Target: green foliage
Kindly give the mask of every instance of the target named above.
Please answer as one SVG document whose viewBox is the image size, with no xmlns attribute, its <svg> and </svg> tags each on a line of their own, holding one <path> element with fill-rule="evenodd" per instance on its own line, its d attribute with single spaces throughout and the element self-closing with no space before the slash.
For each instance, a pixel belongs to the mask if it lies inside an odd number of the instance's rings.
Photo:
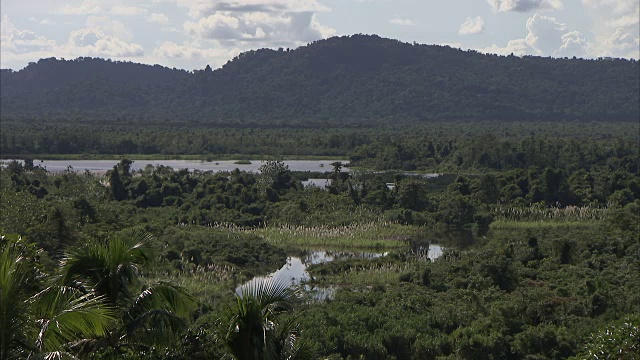
<svg viewBox="0 0 640 360">
<path fill-rule="evenodd" d="M 640 319 L 636 316 L 630 316 L 624 319 L 616 321 L 610 324 L 603 329 L 591 335 L 588 341 L 584 346 L 584 349 L 577 358 L 598 360 L 603 359 L 621 359 L 619 360 L 635 359 L 640 356 Z"/>
<path fill-rule="evenodd" d="M 38 260 L 38 254 L 33 245 L 16 236 L 7 236 L 3 235 L 0 240 L 0 357 L 4 359 L 17 359 L 35 357 L 55 358 L 72 356 L 82 350 L 76 347 L 84 341 L 105 335 L 111 327 L 113 316 L 113 309 L 105 304 L 101 297 L 97 297 L 92 292 L 84 293 L 72 288 L 51 284 L 50 279 L 46 279 Z"/>
<path fill-rule="evenodd" d="M 70 60 L 42 59 L 17 72 L 6 70 L 0 71 L 3 119 L 12 115 L 33 117 L 57 114 L 69 118 L 79 117 L 86 121 L 108 118 L 110 123 L 125 123 L 138 118 L 152 119 L 157 123 L 170 119 L 184 119 L 190 122 L 206 120 L 207 124 L 233 124 L 237 126 L 322 126 L 328 123 L 351 126 L 385 122 L 390 119 L 406 124 L 430 120 L 473 119 L 510 121 L 517 120 L 637 120 L 639 89 L 637 60 L 601 59 L 597 60 L 502 56 L 450 48 L 446 46 L 411 44 L 372 35 L 357 34 L 321 40 L 288 52 L 265 49 L 244 52 L 218 70 L 188 72 L 156 66 L 89 58 Z M 61 153 L 71 153 L 87 141 L 76 135 L 76 141 L 41 144 Z M 116 153 L 136 153 L 140 145 L 123 139 L 115 147 Z M 435 148 L 425 145 L 425 153 L 433 156 Z M 478 162 L 490 162 L 492 158 L 482 157 L 480 151 Z M 492 147 L 491 137 L 487 137 L 483 147 Z M 207 145 L 212 150 L 216 150 L 215 142 Z"/>
<path fill-rule="evenodd" d="M 298 340 L 299 331 L 295 322 L 278 319 L 279 314 L 292 310 L 298 296 L 290 287 L 287 281 L 280 279 L 254 279 L 240 289 L 240 294 L 236 296 L 236 304 L 231 310 L 225 341 L 230 352 L 237 360 L 264 359 L 295 359 L 300 358 L 300 352 Z"/>
</svg>

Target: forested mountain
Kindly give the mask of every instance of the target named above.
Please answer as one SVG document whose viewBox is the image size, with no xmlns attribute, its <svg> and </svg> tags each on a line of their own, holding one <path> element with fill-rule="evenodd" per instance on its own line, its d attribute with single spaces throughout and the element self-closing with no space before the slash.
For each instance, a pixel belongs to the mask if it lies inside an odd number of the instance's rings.
<svg viewBox="0 0 640 360">
<path fill-rule="evenodd" d="M 413 44 L 367 35 L 355 35 L 321 40 L 294 50 L 284 49 L 274 50 L 264 49 L 243 53 L 219 69 L 189 72 L 156 66 L 89 58 L 70 60 L 43 59 L 19 71 L 1 70 L 1 111 L 4 119 L 28 116 L 38 118 L 64 117 L 68 119 L 81 118 L 86 121 L 107 120 L 122 117 L 129 119 L 195 121 L 214 125 L 273 126 L 359 125 L 376 124 L 388 121 L 413 123 L 435 120 L 572 120 L 637 121 L 640 113 L 640 65 L 636 60 L 613 59 L 583 60 L 489 55 L 442 46 Z"/>
</svg>

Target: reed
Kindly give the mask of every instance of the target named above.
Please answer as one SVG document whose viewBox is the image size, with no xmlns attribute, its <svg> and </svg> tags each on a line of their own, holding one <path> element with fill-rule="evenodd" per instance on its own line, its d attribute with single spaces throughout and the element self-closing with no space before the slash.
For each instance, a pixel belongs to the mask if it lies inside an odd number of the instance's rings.
<svg viewBox="0 0 640 360">
<path fill-rule="evenodd" d="M 526 207 L 519 207 L 499 206 L 493 209 L 493 214 L 495 217 L 496 221 L 529 222 L 550 222 L 548 221 L 561 222 L 592 221 L 602 220 L 606 216 L 607 208 L 584 206 L 548 207 L 541 204 L 533 204 L 532 206 Z"/>
<path fill-rule="evenodd" d="M 387 249 L 402 248 L 406 246 L 407 242 L 419 236 L 420 231 L 418 227 L 404 225 L 393 222 L 379 220 L 338 226 L 328 225 L 314 226 L 292 225 L 273 225 L 263 224 L 258 227 L 247 228 L 225 223 L 216 223 L 208 224 L 209 227 L 234 232 L 250 233 L 259 236 L 274 245 L 283 246 L 295 246 L 303 248 L 329 246 L 336 248 Z"/>
</svg>

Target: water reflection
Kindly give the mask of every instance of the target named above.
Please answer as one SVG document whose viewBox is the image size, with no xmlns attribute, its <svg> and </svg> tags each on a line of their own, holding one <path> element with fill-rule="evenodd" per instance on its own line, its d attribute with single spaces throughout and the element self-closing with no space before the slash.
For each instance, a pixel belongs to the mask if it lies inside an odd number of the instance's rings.
<svg viewBox="0 0 640 360">
<path fill-rule="evenodd" d="M 176 170 L 182 169 L 219 172 L 232 171 L 237 168 L 242 171 L 255 172 L 266 162 L 259 160 L 250 160 L 248 164 L 237 164 L 235 160 L 213 161 L 209 162 L 198 160 L 133 160 L 131 167 L 131 171 L 144 170 L 147 165 L 158 166 L 164 166 L 172 168 Z M 69 166 L 74 171 L 82 172 L 87 171 L 95 173 L 104 173 L 120 162 L 117 160 L 39 160 L 34 160 L 34 165 L 43 167 L 50 172 L 60 172 L 68 170 Z M 323 172 L 332 170 L 329 164 L 342 160 L 284 160 L 284 164 L 288 166 L 291 171 L 300 171 L 304 172 L 313 171 Z M 348 172 L 349 168 L 343 167 L 342 172 Z M 2 160 L 5 164 L 13 160 Z M 23 160 L 17 160 L 19 163 Z"/>
<path fill-rule="evenodd" d="M 378 252 L 363 252 L 335 250 L 315 250 L 302 250 L 298 256 L 289 256 L 283 266 L 278 270 L 270 274 L 253 278 L 247 284 L 257 281 L 262 281 L 268 279 L 277 279 L 288 282 L 292 286 L 298 286 L 302 285 L 302 288 L 308 296 L 316 300 L 332 299 L 335 294 L 336 288 L 331 286 L 318 286 L 311 284 L 304 284 L 312 278 L 306 270 L 309 265 L 318 264 L 329 262 L 336 260 L 361 259 L 375 259 L 387 255 L 387 252 L 382 253 Z M 426 247 L 422 245 L 416 248 L 421 255 L 433 260 L 441 256 L 443 252 L 443 248 L 436 244 L 427 244 Z M 241 291 L 243 284 L 235 289 L 236 294 L 241 295 Z"/>
</svg>

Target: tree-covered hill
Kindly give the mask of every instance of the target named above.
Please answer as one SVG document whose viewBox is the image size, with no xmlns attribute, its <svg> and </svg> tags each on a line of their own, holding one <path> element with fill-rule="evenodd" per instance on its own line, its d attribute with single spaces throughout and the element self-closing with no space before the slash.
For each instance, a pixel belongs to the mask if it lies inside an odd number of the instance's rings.
<svg viewBox="0 0 640 360">
<path fill-rule="evenodd" d="M 410 123 L 437 120 L 574 120 L 637 121 L 640 113 L 640 65 L 636 60 L 613 59 L 583 60 L 489 55 L 442 46 L 411 44 L 376 36 L 355 35 L 321 40 L 294 50 L 284 49 L 274 50 L 264 49 L 243 53 L 219 69 L 190 72 L 162 67 L 89 58 L 70 60 L 43 59 L 19 71 L 1 70 L 1 107 L 3 119 L 28 116 L 38 118 L 62 117 L 89 120 L 106 120 L 121 116 L 130 119 L 196 121 L 201 124 L 223 125 L 264 126 L 372 125 L 389 121 Z"/>
</svg>

